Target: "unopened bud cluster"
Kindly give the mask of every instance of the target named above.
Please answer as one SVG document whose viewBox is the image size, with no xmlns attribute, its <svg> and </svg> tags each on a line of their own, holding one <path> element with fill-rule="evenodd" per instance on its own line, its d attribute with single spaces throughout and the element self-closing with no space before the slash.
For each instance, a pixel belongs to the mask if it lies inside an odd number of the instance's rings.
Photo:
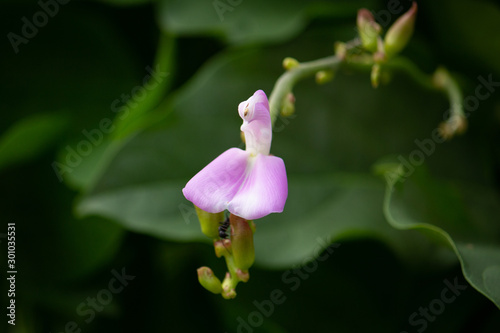
<svg viewBox="0 0 500 333">
<path fill-rule="evenodd" d="M 389 28 L 383 39 L 381 35 L 382 31 L 381 26 L 376 22 L 372 13 L 366 9 L 359 9 L 357 19 L 357 26 L 362 47 L 367 51 L 372 54 L 372 59 L 374 63 L 372 67 L 371 80 L 373 87 L 377 87 L 380 83 L 381 71 L 381 65 L 400 53 L 408 43 L 413 33 L 417 9 L 417 3 L 413 2 L 411 8 L 394 22 Z"/>
<path fill-rule="evenodd" d="M 228 270 L 222 282 L 218 279 L 210 268 L 205 266 L 198 269 L 198 280 L 203 287 L 214 294 L 220 294 L 226 299 L 230 299 L 236 297 L 236 285 L 240 282 L 246 282 L 250 279 L 248 269 L 253 265 L 255 258 L 253 235 L 255 228 L 253 221 L 248 221 L 238 216 L 231 214 L 228 220 L 224 221 L 224 213 L 210 213 L 202 210 L 196 206 L 196 208 L 202 231 L 205 235 L 213 239 L 216 256 L 225 258 Z M 226 234 L 228 229 L 230 229 L 229 235 Z"/>
</svg>

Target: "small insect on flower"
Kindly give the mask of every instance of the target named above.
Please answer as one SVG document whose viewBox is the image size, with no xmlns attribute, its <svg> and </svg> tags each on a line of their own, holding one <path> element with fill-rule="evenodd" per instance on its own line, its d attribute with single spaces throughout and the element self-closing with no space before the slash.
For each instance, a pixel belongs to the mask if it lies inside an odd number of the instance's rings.
<svg viewBox="0 0 500 333">
<path fill-rule="evenodd" d="M 218 229 L 219 231 L 219 237 L 222 239 L 226 239 L 230 236 L 227 233 L 227 229 L 228 229 L 230 225 L 229 216 L 225 221 L 221 222 L 220 221 L 220 225 Z"/>
</svg>

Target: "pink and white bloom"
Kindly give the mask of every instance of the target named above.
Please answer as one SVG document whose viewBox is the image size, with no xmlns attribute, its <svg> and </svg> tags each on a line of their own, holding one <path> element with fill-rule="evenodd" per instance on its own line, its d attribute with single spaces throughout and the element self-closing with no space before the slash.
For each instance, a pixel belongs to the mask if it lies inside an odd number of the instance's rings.
<svg viewBox="0 0 500 333">
<path fill-rule="evenodd" d="M 281 158 L 269 155 L 272 138 L 272 127 L 268 100 L 263 90 L 258 90 L 246 101 L 239 104 L 238 109 L 239 114 L 243 121 L 241 128 L 245 136 L 246 150 L 231 148 L 221 154 L 193 177 L 182 190 L 185 197 L 195 205 L 205 211 L 212 213 L 218 213 L 227 209 L 230 213 L 248 220 L 258 219 L 271 213 L 282 212 L 288 195 L 288 189 L 285 165 Z"/>
</svg>

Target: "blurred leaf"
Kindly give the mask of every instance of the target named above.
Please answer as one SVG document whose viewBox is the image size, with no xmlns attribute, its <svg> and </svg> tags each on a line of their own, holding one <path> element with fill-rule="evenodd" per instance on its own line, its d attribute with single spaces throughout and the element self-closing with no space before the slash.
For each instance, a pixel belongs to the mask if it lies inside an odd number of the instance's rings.
<svg viewBox="0 0 500 333">
<path fill-rule="evenodd" d="M 11 165 L 22 163 L 39 156 L 45 152 L 50 146 L 54 144 L 61 134 L 68 126 L 68 120 L 65 116 L 58 114 L 36 114 L 23 119 L 14 124 L 4 133 L 0 139 L 0 170 Z"/>
<path fill-rule="evenodd" d="M 213 35 L 222 37 L 230 43 L 241 44 L 249 44 L 257 42 L 279 42 L 294 36 L 305 27 L 309 16 L 349 17 L 354 19 L 359 8 L 365 6 L 374 7 L 374 1 L 344 1 L 336 2 L 287 0 L 269 1 L 264 0 L 246 1 L 236 1 L 218 0 L 214 1 L 194 0 L 175 0 L 171 1 L 161 0 L 159 7 L 158 20 L 161 28 L 165 31 L 179 35 Z"/>
<path fill-rule="evenodd" d="M 90 188 L 107 164 L 121 147 L 126 137 L 156 122 L 159 117 L 158 113 L 151 112 L 160 102 L 171 84 L 173 76 L 173 58 L 175 50 L 175 41 L 171 36 L 161 35 L 154 65 L 146 67 L 146 74 L 140 82 L 127 90 L 132 94 L 125 99 L 115 98 L 111 104 L 111 108 L 116 114 L 109 136 L 101 132 L 103 136 L 98 144 L 94 145 L 92 153 L 84 158 L 75 167 L 71 167 L 71 172 L 64 172 L 64 179 L 70 186 L 81 189 Z M 67 165 L 68 152 L 65 150 L 60 152 L 58 160 L 62 165 Z"/>
<path fill-rule="evenodd" d="M 156 120 L 156 114 L 149 112 L 153 109 L 160 103 L 172 82 L 174 66 L 175 40 L 171 35 L 161 35 L 153 66 L 147 68 L 148 73 L 140 84 L 130 89 L 132 94 L 126 101 L 122 101 L 123 106 L 119 108 L 115 122 L 116 128 L 113 132 L 113 138 L 122 138 L 151 124 Z"/>
<path fill-rule="evenodd" d="M 69 169 L 61 169 L 62 178 L 69 187 L 82 190 L 92 186 L 93 182 L 99 177 L 101 172 L 106 168 L 108 163 L 114 156 L 114 152 L 119 150 L 124 142 L 118 141 L 113 141 L 107 136 L 102 138 L 102 142 L 94 146 L 91 154 L 82 159 L 73 167 L 68 165 L 69 154 L 67 149 L 59 151 L 57 162 L 69 167 Z"/>
<path fill-rule="evenodd" d="M 289 195 L 285 211 L 267 218 L 270 220 L 258 224 L 255 239 L 256 259 L 258 264 L 270 268 L 287 268 L 299 264 L 303 264 L 316 257 L 333 242 L 367 237 L 381 241 L 390 247 L 410 265 L 418 266 L 424 257 L 432 255 L 434 259 L 426 261 L 426 265 L 434 264 L 451 264 L 455 262 L 447 250 L 434 245 L 417 233 L 408 235 L 387 227 L 381 208 L 383 199 L 383 184 L 377 179 L 368 175 L 336 173 L 331 175 L 323 175 L 304 178 L 292 178 L 289 185 Z"/>
<path fill-rule="evenodd" d="M 98 157 L 107 145 L 107 139 L 100 139 L 98 134 L 94 134 L 94 141 L 89 141 L 88 134 L 98 132 L 104 137 L 105 133 L 102 129 L 101 123 L 107 121 L 111 122 L 116 113 L 111 108 L 112 102 L 124 93 L 128 93 L 148 73 L 137 64 L 137 55 L 120 33 L 113 21 L 103 13 L 90 11 L 81 6 L 66 6 L 60 10 L 63 15 L 59 15 L 26 45 L 22 44 L 17 55 L 11 49 L 6 55 L 6 61 L 0 63 L 0 69 L 5 76 L 5 81 L 10 83 L 3 88 L 4 93 L 0 102 L 0 108 L 14 111 L 5 114 L 1 121 L 8 123 L 32 114 L 56 110 L 61 110 L 60 118 L 68 120 L 66 135 L 62 136 L 56 131 L 50 134 L 61 148 L 58 155 L 57 162 L 67 167 L 65 172 L 53 172 L 54 179 L 60 176 L 73 188 L 84 188 L 100 168 L 93 164 L 105 162 Z M 89 154 L 79 154 L 79 163 L 67 164 L 70 149 L 78 151 L 78 144 L 88 143 Z M 22 7 L 12 14 L 17 20 L 32 9 Z M 43 144 L 45 138 L 41 137 L 36 140 L 31 139 L 33 145 Z M 11 27 L 21 27 L 20 23 L 12 19 Z M 44 59 L 44 66 L 40 66 L 39 59 Z M 44 126 L 44 121 L 35 126 Z M 52 131 L 47 127 L 46 132 Z"/>
<path fill-rule="evenodd" d="M 179 194 L 184 184 L 183 182 L 157 183 L 130 187 L 108 191 L 90 196 L 79 203 L 76 211 L 83 216 L 95 214 L 116 220 L 132 231 L 144 233 L 157 237 L 168 239 L 185 240 L 203 239 L 205 237 L 201 232 L 193 206 L 185 201 Z"/>
<path fill-rule="evenodd" d="M 290 193 L 285 212 L 266 218 L 266 223 L 258 223 L 258 231 L 255 238 L 257 264 L 271 268 L 286 268 L 314 257 L 332 242 L 339 239 L 366 237 L 376 238 L 388 244 L 401 255 L 415 264 L 422 252 L 430 252 L 442 251 L 427 242 L 419 234 L 406 235 L 387 226 L 380 208 L 383 200 L 383 187 L 381 182 L 368 176 L 339 174 L 335 176 L 312 177 L 304 179 L 291 179 L 289 186 Z M 185 182 L 179 183 L 153 184 L 109 191 L 86 198 L 78 206 L 78 212 L 83 215 L 96 214 L 120 221 L 128 229 L 157 237 L 182 241 L 194 240 L 211 241 L 201 233 L 194 208 L 179 194 Z M 451 263 L 450 257 L 444 253 L 440 259 Z"/>
<path fill-rule="evenodd" d="M 467 184 L 444 182 L 432 179 L 419 169 L 409 178 L 404 178 L 403 184 L 397 182 L 398 178 L 390 177 L 391 169 L 386 172 L 387 185 L 384 211 L 387 219 L 395 228 L 403 230 L 418 230 L 435 235 L 445 241 L 453 248 L 461 263 L 464 275 L 471 285 L 500 307 L 500 251 L 500 198 L 494 190 L 488 188 L 478 187 Z"/>
</svg>

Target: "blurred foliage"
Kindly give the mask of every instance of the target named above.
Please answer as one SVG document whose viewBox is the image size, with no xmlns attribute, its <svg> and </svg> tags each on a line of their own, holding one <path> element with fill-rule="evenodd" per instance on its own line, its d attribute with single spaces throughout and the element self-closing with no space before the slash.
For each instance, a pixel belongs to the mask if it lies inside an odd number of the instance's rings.
<svg viewBox="0 0 500 333">
<path fill-rule="evenodd" d="M 3 42 L 0 155 L 0 177 L 4 194 L 0 206 L 3 222 L 0 237 L 5 236 L 6 223 L 17 223 L 16 325 L 7 332 L 64 332 L 78 328 L 86 332 L 130 331 L 325 332 L 498 332 L 500 297 L 500 98 L 495 84 L 480 89 L 490 93 L 470 115 L 468 132 L 446 143 L 428 142 L 449 106 L 445 96 L 423 89 L 405 75 L 395 74 L 387 84 L 373 90 L 368 72 L 343 68 L 328 85 L 317 86 L 312 79 L 300 82 L 294 90 L 297 101 L 295 115 L 277 121 L 271 150 L 285 161 L 289 180 L 289 198 L 284 212 L 256 221 L 256 266 L 235 300 L 225 301 L 199 287 L 195 268 L 209 264 L 220 277 L 224 267 L 202 234 L 191 205 L 180 193 L 187 180 L 226 148 L 241 146 L 237 105 L 261 88 L 269 95 L 282 70 L 280 61 L 288 55 L 305 62 L 333 54 L 333 42 L 355 38 L 356 11 L 363 6 L 374 12 L 385 31 L 398 15 L 390 14 L 394 1 L 162 1 L 132 0 L 72 1 L 62 5 L 49 0 L 53 14 L 16 52 L 7 36 Z M 420 1 L 415 35 L 403 53 L 429 74 L 439 65 L 445 65 L 459 80 L 464 96 L 475 96 L 482 80 L 500 81 L 499 35 L 500 9 L 494 1 L 446 0 L 438 2 Z M 23 16 L 30 22 L 42 6 L 34 1 L 3 1 L 1 15 L 5 34 L 23 35 Z M 447 282 L 468 286 L 431 321 L 419 312 L 422 307 L 436 307 Z M 414 159 L 417 150 L 425 159 L 418 165 L 406 165 L 403 181 L 395 184 L 393 174 L 402 171 L 397 163 Z M 131 278 L 117 293 L 110 282 L 124 269 Z M 7 258 L 6 238 L 0 238 L 2 257 Z M 281 293 L 280 303 L 271 303 L 273 292 Z M 88 298 L 101 300 L 93 310 Z M 5 278 L 0 284 L 7 291 Z"/>
</svg>

